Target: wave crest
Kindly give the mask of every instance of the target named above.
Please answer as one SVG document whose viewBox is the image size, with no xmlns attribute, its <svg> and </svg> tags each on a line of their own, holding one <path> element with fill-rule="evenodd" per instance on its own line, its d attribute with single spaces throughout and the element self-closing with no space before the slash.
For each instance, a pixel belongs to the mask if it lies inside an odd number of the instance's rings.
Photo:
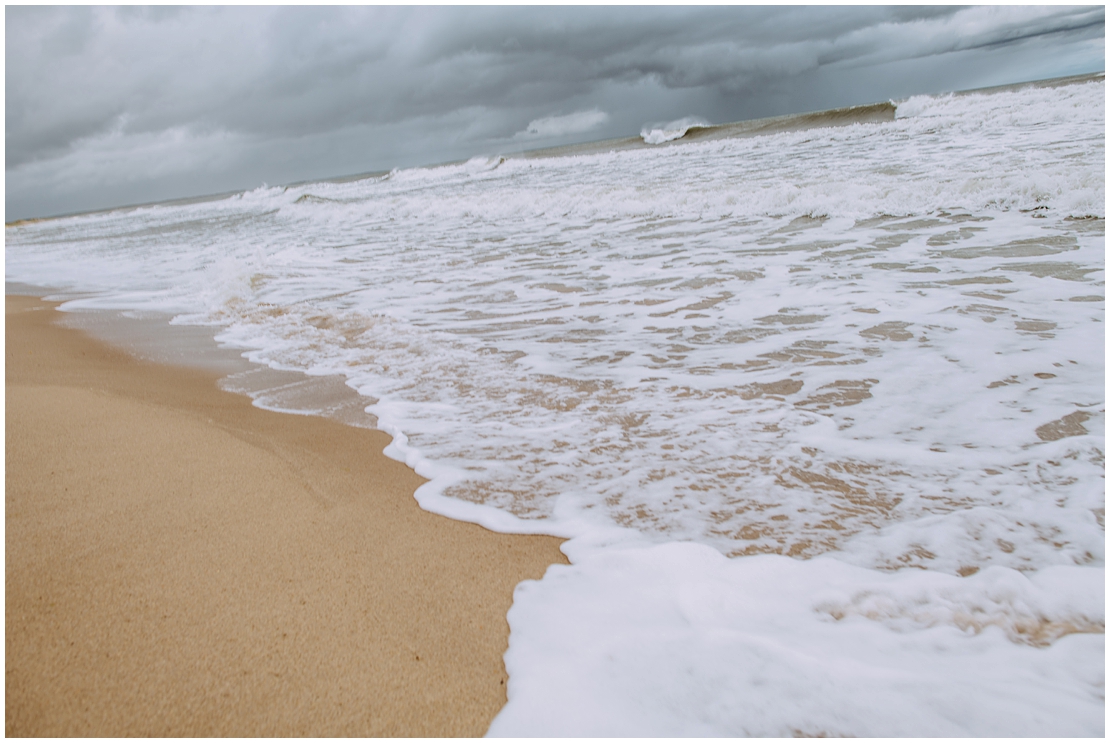
<svg viewBox="0 0 1110 743">
<path fill-rule="evenodd" d="M 640 135 L 645 143 L 655 145 L 679 139 L 685 136 L 690 129 L 711 126 L 708 122 L 698 117 L 688 116 L 681 119 L 662 124 L 645 125 L 642 129 Z"/>
</svg>

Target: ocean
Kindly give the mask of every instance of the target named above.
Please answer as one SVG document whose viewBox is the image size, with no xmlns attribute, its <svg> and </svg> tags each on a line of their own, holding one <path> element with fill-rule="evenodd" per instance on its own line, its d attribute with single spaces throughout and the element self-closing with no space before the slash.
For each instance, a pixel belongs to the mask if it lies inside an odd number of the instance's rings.
<svg viewBox="0 0 1110 743">
<path fill-rule="evenodd" d="M 272 409 L 329 415 L 393 435 L 386 452 L 430 480 L 415 494 L 422 508 L 499 531 L 560 535 L 570 562 L 518 587 L 509 616 L 508 700 L 490 735 L 607 735 L 1100 736 L 1104 734 L 1104 340 L 1105 105 L 1103 76 L 1060 84 L 932 96 L 745 126 L 653 130 L 630 142 L 395 171 L 359 179 L 258 189 L 213 200 L 160 204 L 10 225 L 6 230 L 6 280 L 47 289 L 76 317 L 128 317 L 146 322 L 150 338 L 179 332 L 194 356 L 217 350 L 252 363 L 228 364 L 222 384 Z"/>
</svg>

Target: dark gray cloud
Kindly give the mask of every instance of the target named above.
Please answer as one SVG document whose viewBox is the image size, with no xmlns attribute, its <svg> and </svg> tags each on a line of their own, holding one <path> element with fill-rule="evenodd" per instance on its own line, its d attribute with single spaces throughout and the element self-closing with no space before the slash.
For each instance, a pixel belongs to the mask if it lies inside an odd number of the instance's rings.
<svg viewBox="0 0 1110 743">
<path fill-rule="evenodd" d="M 7 219 L 101 207 L 454 159 L 476 154 L 635 134 L 643 124 L 694 116 L 719 122 L 1103 69 L 1104 7 L 865 7 L 447 7 L 192 7 L 188 8 L 8 7 L 6 11 L 6 196 Z"/>
</svg>

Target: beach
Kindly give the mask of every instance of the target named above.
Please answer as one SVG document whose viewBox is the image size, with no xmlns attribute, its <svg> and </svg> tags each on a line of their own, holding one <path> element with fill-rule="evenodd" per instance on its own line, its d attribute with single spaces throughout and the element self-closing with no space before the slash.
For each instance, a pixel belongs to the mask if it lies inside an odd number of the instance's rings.
<svg viewBox="0 0 1110 743">
<path fill-rule="evenodd" d="M 282 414 L 254 408 L 248 398 L 219 390 L 215 373 L 146 363 L 56 323 L 54 305 L 29 297 L 6 297 L 6 734 L 10 736 L 337 736 L 481 736 L 505 702 L 506 614 L 519 581 L 540 578 L 551 563 L 565 562 L 555 538 L 500 534 L 420 510 L 412 494 L 423 478 L 381 454 L 390 437 L 318 417 Z"/>
<path fill-rule="evenodd" d="M 151 362 L 137 363 L 47 322 L 54 312 L 23 303 L 9 341 L 8 731 L 434 734 L 529 736 L 1101 737 L 1105 732 L 1105 100 L 1102 74 L 707 128 L 674 123 L 642 133 L 640 145 L 527 158 L 496 155 L 348 181 L 260 187 L 221 198 L 110 210 L 6 226 L 7 292 L 64 301 L 65 324 Z M 203 366 L 195 374 L 151 364 Z"/>
</svg>

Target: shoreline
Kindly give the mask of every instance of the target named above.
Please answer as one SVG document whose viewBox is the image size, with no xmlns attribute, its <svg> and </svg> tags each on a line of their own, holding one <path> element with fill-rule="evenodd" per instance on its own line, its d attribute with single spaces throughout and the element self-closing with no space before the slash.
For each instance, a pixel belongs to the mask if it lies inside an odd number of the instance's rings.
<svg viewBox="0 0 1110 743">
<path fill-rule="evenodd" d="M 104 736 L 259 735 L 482 736 L 505 702 L 506 617 L 517 582 L 540 578 L 550 564 L 566 563 L 557 538 L 500 534 L 423 511 L 412 496 L 423 478 L 382 454 L 388 435 L 323 418 L 272 412 L 254 407 L 248 397 L 219 390 L 215 372 L 147 363 L 58 323 L 54 305 L 32 297 L 6 296 L 6 362 L 6 734 Z"/>
</svg>

